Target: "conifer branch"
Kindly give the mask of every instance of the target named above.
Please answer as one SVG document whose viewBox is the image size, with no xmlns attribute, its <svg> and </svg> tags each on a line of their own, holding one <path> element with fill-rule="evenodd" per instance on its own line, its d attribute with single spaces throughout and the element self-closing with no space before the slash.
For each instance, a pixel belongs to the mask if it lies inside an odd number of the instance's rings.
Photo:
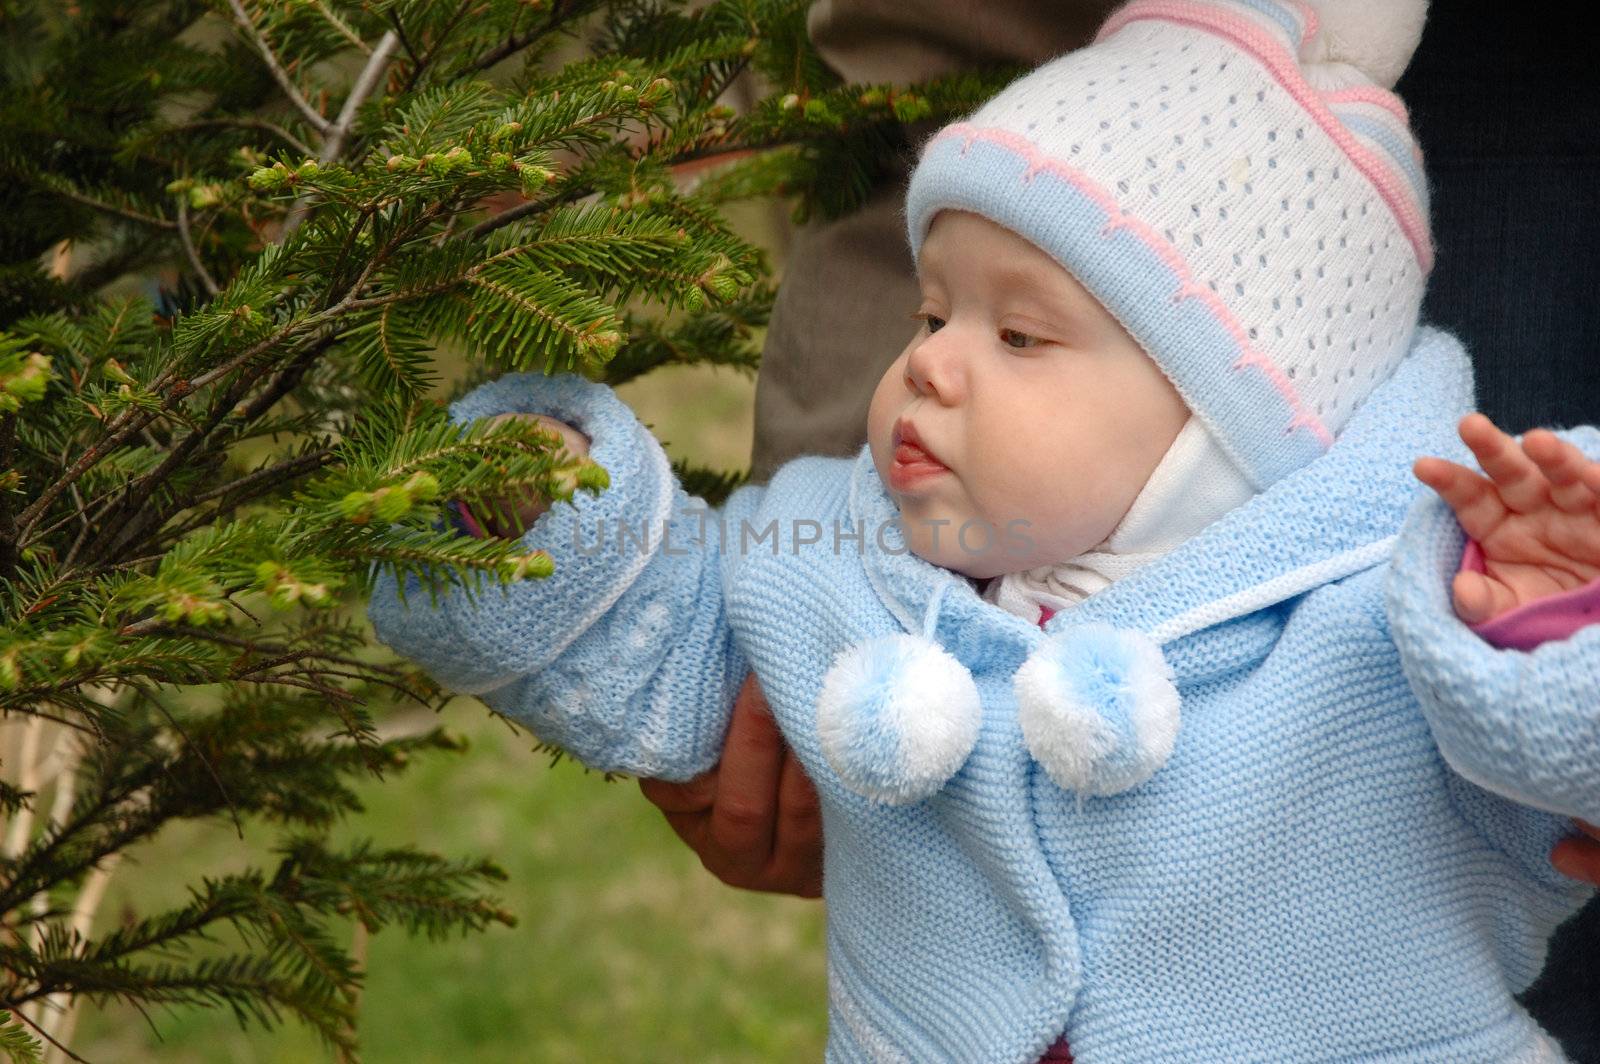
<svg viewBox="0 0 1600 1064">
<path fill-rule="evenodd" d="M 66 198 L 97 210 L 156 228 L 171 231 L 176 229 L 176 223 L 170 220 L 150 215 L 125 207 L 100 200 L 63 182 L 48 182 L 47 187 Z"/>
<path fill-rule="evenodd" d="M 190 232 L 188 208 L 186 194 L 180 194 L 178 198 L 177 211 L 177 226 L 182 247 L 192 267 L 209 294 L 214 297 L 219 294 L 220 289 L 213 277 L 201 261 Z"/>
<path fill-rule="evenodd" d="M 197 514 L 193 520 L 169 532 L 173 540 L 181 538 L 185 533 L 212 521 L 222 512 L 235 508 L 263 494 L 282 483 L 299 478 L 324 466 L 337 457 L 337 448 L 323 447 L 309 453 L 260 470 L 187 499 L 182 504 L 184 509 L 195 508 L 206 502 L 230 496 L 212 512 Z"/>
<path fill-rule="evenodd" d="M 13 578 L 20 560 L 17 537 L 17 528 L 10 492 L 0 490 L 0 580 L 9 581 Z M 8 412 L 0 416 L 0 471 L 12 469 L 16 429 L 15 412 Z"/>
<path fill-rule="evenodd" d="M 405 86 L 407 92 L 416 86 L 423 72 L 431 63 L 472 6 L 472 0 L 459 0 L 455 10 L 449 20 L 439 32 L 425 54 L 419 58 L 412 54 L 413 64 Z M 394 23 L 398 26 L 400 20 L 396 19 Z"/>
<path fill-rule="evenodd" d="M 789 194 L 830 209 L 850 202 L 896 142 L 879 132 L 928 103 L 909 92 L 865 93 L 841 85 L 806 45 L 803 0 L 714 0 L 686 16 L 677 2 L 380 4 L 347 21 L 345 0 L 229 0 L 230 55 L 258 52 L 272 81 L 262 115 L 242 95 L 268 83 L 250 54 L 242 73 L 174 38 L 199 9 L 185 0 L 151 0 L 151 18 L 43 21 L 39 79 L 14 82 L 14 110 L 69 116 L 49 127 L 60 149 L 41 153 L 35 128 L 0 128 L 0 163 L 55 199 L 38 223 L 42 249 L 76 238 L 89 211 L 112 238 L 91 264 L 7 289 L 19 310 L 0 346 L 0 574 L 0 713 L 70 736 L 78 754 L 0 866 L 0 1011 L 21 1006 L 65 1047 L 86 999 L 146 1010 L 154 1002 L 229 1008 L 242 1022 L 272 1027 L 285 1011 L 353 1059 L 363 957 L 336 929 L 475 930 L 513 917 L 480 891 L 505 874 L 487 861 L 450 862 L 408 850 L 327 849 L 331 831 L 359 813 L 356 785 L 404 767 L 408 753 L 461 748 L 440 730 L 398 737 L 376 720 L 370 698 L 438 710 L 451 696 L 415 666 L 373 653 L 352 610 L 376 569 L 471 596 L 550 574 L 550 555 L 457 535 L 438 521 L 439 499 L 604 491 L 603 470 L 560 461 L 533 429 L 453 425 L 433 394 L 440 346 L 461 341 L 472 380 L 493 369 L 572 370 L 613 383 L 677 362 L 753 367 L 771 296 L 763 256 L 718 213 L 726 201 Z M 179 822 L 215 823 L 264 823 L 286 843 L 277 867 L 204 879 L 187 904 L 135 916 L 95 937 L 91 921 L 113 861 Z M 174 260 L 184 267 L 155 303 L 97 295 L 103 281 Z M 582 57 L 546 71 L 547 46 L 593 11 L 606 21 Z M 738 114 L 715 102 L 749 65 L 782 89 Z M 106 77 L 82 77 L 108 56 L 133 56 L 148 90 L 109 98 Z M 928 96 L 937 114 L 966 112 L 994 87 L 955 83 Z M 319 84 L 329 58 L 361 53 L 340 104 Z M 220 958 L 167 960 L 211 943 L 227 923 L 244 943 Z M 0 813 L 15 826 L 35 795 L 0 779 Z M 732 488 L 738 475 L 682 468 L 679 477 L 705 494 Z M 527 67 L 510 89 L 481 79 L 481 71 L 519 54 Z M 727 160 L 702 192 L 683 178 L 710 159 Z M 485 219 L 481 204 L 513 191 L 526 202 Z M 243 449 L 284 433 L 296 442 L 266 458 Z M 35 1037 L 21 1020 L 0 1026 L 0 1042 Z M 108 705 L 92 697 L 97 685 L 135 695 Z M 55 770 L 32 752 L 31 785 Z M 213 103 L 176 125 L 196 93 Z"/>
<path fill-rule="evenodd" d="M 332 125 L 325 129 L 322 148 L 318 153 L 318 161 L 325 164 L 340 158 L 347 137 L 353 125 L 359 109 L 376 86 L 399 42 L 398 34 L 391 29 L 381 37 L 347 97 L 339 115 Z M 281 239 L 286 239 L 298 229 L 307 214 L 307 201 L 302 197 L 296 201 L 285 222 Z"/>
<path fill-rule="evenodd" d="M 398 35 L 392 30 L 386 32 L 372 49 L 368 60 L 346 100 L 336 121 L 328 132 L 319 156 L 320 161 L 327 163 L 339 158 L 343 149 L 344 141 L 354 124 L 359 108 L 371 94 L 383 74 L 398 43 Z"/>
<path fill-rule="evenodd" d="M 327 5 L 324 0 L 313 0 L 313 5 L 317 12 L 347 40 L 364 53 L 371 55 L 373 48 L 365 43 L 362 38 Z"/>
<path fill-rule="evenodd" d="M 360 305 L 355 299 L 347 298 L 319 313 L 286 323 L 270 336 L 252 345 L 243 352 L 221 365 L 188 381 L 165 373 L 152 384 L 152 390 L 168 380 L 171 384 L 156 411 L 132 410 L 107 426 L 108 434 L 95 444 L 68 469 L 61 479 L 50 485 L 18 518 L 19 535 L 23 535 L 56 498 L 87 471 L 160 416 L 176 407 L 182 398 L 226 376 L 285 341 L 316 329 L 350 313 Z"/>
<path fill-rule="evenodd" d="M 281 64 L 264 36 L 257 28 L 240 0 L 227 0 L 238 24 L 259 52 L 272 75 L 289 100 L 315 129 L 326 136 L 330 126 L 329 121 L 308 103 Z"/>
<path fill-rule="evenodd" d="M 416 51 L 410 42 L 406 34 L 401 20 L 393 7 L 389 6 L 385 8 L 383 13 L 399 40 L 401 46 L 414 69 L 419 61 Z M 414 76 L 408 83 L 408 90 L 415 82 Z"/>
<path fill-rule="evenodd" d="M 230 116 L 206 119 L 195 119 L 161 129 L 160 135 L 170 135 L 215 128 L 265 131 L 276 137 L 300 154 L 308 157 L 316 155 L 316 151 L 280 124 L 255 116 Z"/>
<path fill-rule="evenodd" d="M 463 76 L 474 74 L 493 66 L 528 47 L 560 26 L 564 18 L 562 0 L 552 0 L 550 12 L 543 26 L 521 35 L 512 34 L 501 44 L 490 49 L 468 62 L 460 71 Z"/>
<path fill-rule="evenodd" d="M 56 1050 L 78 1064 L 91 1064 L 88 1061 L 72 1052 L 67 1046 L 58 1041 L 50 1034 L 31 1019 L 19 1008 L 14 1007 L 9 1011 L 19 1020 L 35 1030 Z"/>
</svg>

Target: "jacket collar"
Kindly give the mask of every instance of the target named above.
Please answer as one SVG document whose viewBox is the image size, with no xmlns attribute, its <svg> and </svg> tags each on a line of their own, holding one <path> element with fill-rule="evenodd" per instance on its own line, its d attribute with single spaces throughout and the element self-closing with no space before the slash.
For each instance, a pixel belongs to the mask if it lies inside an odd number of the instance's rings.
<svg viewBox="0 0 1600 1064">
<path fill-rule="evenodd" d="M 909 633 L 949 639 L 962 632 L 961 644 L 976 653 L 980 645 L 999 641 L 1022 653 L 1049 635 L 1091 620 L 1141 631 L 1159 644 L 1266 607 L 1386 560 L 1406 513 L 1423 487 L 1410 470 L 1416 458 L 1433 454 L 1474 468 L 1475 461 L 1457 435 L 1457 423 L 1473 404 L 1472 366 L 1458 340 L 1441 330 L 1419 326 L 1408 355 L 1352 416 L 1333 445 L 1319 457 L 1284 477 L 1167 554 L 1052 618 L 1042 629 L 983 600 L 967 579 L 910 553 L 897 523 L 898 510 L 878 475 L 867 445 L 860 450 L 851 474 L 849 514 L 863 534 L 862 558 L 868 578 L 886 607 Z"/>
</svg>

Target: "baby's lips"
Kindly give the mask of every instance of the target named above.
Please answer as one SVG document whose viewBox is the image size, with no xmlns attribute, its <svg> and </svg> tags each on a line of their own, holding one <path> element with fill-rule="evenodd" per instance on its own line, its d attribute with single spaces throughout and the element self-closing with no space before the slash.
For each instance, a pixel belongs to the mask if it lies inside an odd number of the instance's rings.
<svg viewBox="0 0 1600 1064">
<path fill-rule="evenodd" d="M 894 462 L 905 465 L 926 465 L 944 468 L 943 464 L 926 451 L 916 445 L 902 442 L 896 449 L 894 456 Z"/>
</svg>

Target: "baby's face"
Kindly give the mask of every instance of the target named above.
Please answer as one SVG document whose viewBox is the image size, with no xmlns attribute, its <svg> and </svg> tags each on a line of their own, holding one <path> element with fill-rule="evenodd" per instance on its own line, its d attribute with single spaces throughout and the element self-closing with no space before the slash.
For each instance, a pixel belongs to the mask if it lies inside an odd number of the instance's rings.
<svg viewBox="0 0 1600 1064">
<path fill-rule="evenodd" d="M 938 213 L 924 242 L 919 272 L 923 324 L 877 385 L 869 408 L 868 441 L 877 471 L 898 506 L 910 550 L 933 563 L 978 579 L 1067 560 L 1102 542 L 1119 523 L 1190 415 L 1187 407 L 1166 376 L 1101 304 L 1044 251 L 1006 228 L 969 212 L 948 210 Z M 898 426 L 909 425 L 926 454 L 900 440 Z"/>
</svg>

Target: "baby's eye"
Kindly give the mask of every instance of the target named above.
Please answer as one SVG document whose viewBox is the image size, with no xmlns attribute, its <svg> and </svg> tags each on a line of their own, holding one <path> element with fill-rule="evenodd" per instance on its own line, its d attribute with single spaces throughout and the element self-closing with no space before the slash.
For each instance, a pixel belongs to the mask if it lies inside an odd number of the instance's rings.
<svg viewBox="0 0 1600 1064">
<path fill-rule="evenodd" d="M 1025 348 L 1038 345 L 1039 339 L 1009 328 L 1001 328 L 1000 335 L 1002 341 L 1015 348 Z"/>
<path fill-rule="evenodd" d="M 930 333 L 935 332 L 944 325 L 943 319 L 937 317 L 927 312 L 917 312 L 911 315 L 915 319 L 921 320 L 927 328 Z"/>
</svg>

